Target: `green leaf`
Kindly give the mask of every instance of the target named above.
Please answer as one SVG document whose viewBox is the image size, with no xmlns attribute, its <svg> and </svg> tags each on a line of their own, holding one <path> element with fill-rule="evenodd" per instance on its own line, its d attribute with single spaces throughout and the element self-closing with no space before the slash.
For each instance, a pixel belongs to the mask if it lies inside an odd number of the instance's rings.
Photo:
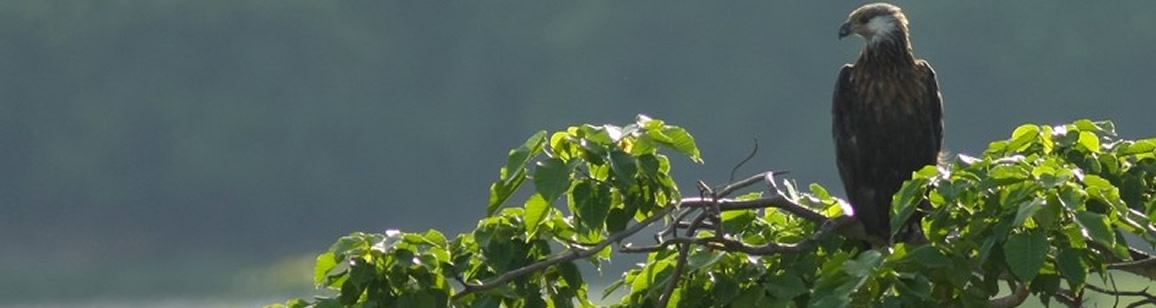
<svg viewBox="0 0 1156 308">
<path fill-rule="evenodd" d="M 1036 198 L 1032 200 L 1020 203 L 1017 212 L 1013 225 L 1014 226 L 1018 227 L 1023 225 L 1027 218 L 1032 217 L 1036 212 L 1040 210 L 1045 203 L 1045 199 Z"/>
<path fill-rule="evenodd" d="M 335 268 L 339 260 L 334 252 L 331 251 L 320 254 L 316 259 L 314 283 L 319 288 L 328 276 L 330 271 Z"/>
<path fill-rule="evenodd" d="M 540 131 L 533 135 L 520 147 L 510 150 L 508 156 L 507 163 L 500 171 L 500 175 L 499 180 L 492 184 L 490 189 L 491 193 L 489 203 L 487 209 L 487 217 L 493 215 L 497 209 L 503 203 L 514 193 L 524 180 L 526 175 L 525 167 L 533 157 L 539 154 L 543 149 L 546 139 L 546 131 Z"/>
<path fill-rule="evenodd" d="M 680 127 L 668 126 L 663 129 L 663 134 L 670 137 L 670 146 L 676 150 L 690 157 L 695 163 L 702 163 L 701 154 L 697 146 L 693 137 L 684 129 Z"/>
<path fill-rule="evenodd" d="M 1011 140 L 1007 146 L 1008 150 L 1017 152 L 1026 149 L 1034 141 L 1039 137 L 1040 127 L 1033 124 L 1026 124 L 1018 127 L 1013 132 Z"/>
<path fill-rule="evenodd" d="M 1079 146 L 1088 151 L 1094 153 L 1099 153 L 1101 148 L 1100 142 L 1098 137 L 1093 133 L 1086 131 L 1080 131 L 1078 142 Z"/>
<path fill-rule="evenodd" d="M 1026 180 L 1026 179 L 1030 178 L 1030 172 L 1022 166 L 1018 165 L 1002 165 L 992 168 L 989 172 L 989 174 L 993 179 L 1000 180 L 1004 183 Z"/>
<path fill-rule="evenodd" d="M 635 158 L 629 154 L 620 150 L 616 149 L 610 152 L 610 158 L 611 168 L 616 178 L 617 182 L 621 185 L 628 185 L 633 183 L 635 175 L 637 174 L 638 168 Z"/>
<path fill-rule="evenodd" d="M 525 209 L 525 225 L 526 231 L 532 238 L 538 228 L 538 227 L 544 219 L 549 211 L 550 207 L 550 203 L 540 194 L 536 193 L 529 198 L 524 205 Z"/>
<path fill-rule="evenodd" d="M 715 283 L 713 287 L 713 295 L 717 300 L 716 304 L 722 305 L 730 303 L 734 298 L 738 296 L 740 291 L 740 284 L 734 278 L 727 275 L 719 275 L 715 277 Z"/>
<path fill-rule="evenodd" d="M 1006 261 L 1011 272 L 1022 281 L 1032 281 L 1040 271 L 1047 255 L 1048 245 L 1046 235 L 1042 232 L 1028 232 L 1026 233 L 1018 233 L 1010 235 L 1004 247 L 1004 252 Z"/>
<path fill-rule="evenodd" d="M 1068 281 L 1070 287 L 1075 288 L 1084 284 L 1086 280 L 1088 269 L 1082 259 L 1082 254 L 1079 250 L 1071 248 L 1064 248 L 1057 258 L 1057 266 L 1060 272 Z"/>
<path fill-rule="evenodd" d="M 551 158 L 537 163 L 534 171 L 533 178 L 536 189 L 545 201 L 551 203 L 566 192 L 569 188 L 571 179 L 570 176 L 571 170 L 569 165 L 557 158 Z"/>
<path fill-rule="evenodd" d="M 817 197 L 825 202 L 833 200 L 832 196 L 829 193 L 824 187 L 817 183 L 810 183 L 809 187 L 812 193 Z"/>
<path fill-rule="evenodd" d="M 1117 154 L 1122 156 L 1127 155 L 1132 155 L 1148 153 L 1153 153 L 1156 149 L 1156 140 L 1150 139 L 1145 140 L 1139 140 L 1118 151 Z"/>
<path fill-rule="evenodd" d="M 937 248 L 930 245 L 923 245 L 909 252 L 907 258 L 914 260 L 925 267 L 930 268 L 941 268 L 950 265 L 950 260 Z"/>
<path fill-rule="evenodd" d="M 756 284 L 743 289 L 738 296 L 731 303 L 731 307 L 762 307 L 767 306 L 763 303 L 766 301 L 766 294 L 767 288 L 757 284 Z"/>
<path fill-rule="evenodd" d="M 923 178 L 915 178 L 905 182 L 898 193 L 893 196 L 892 204 L 891 235 L 895 234 L 904 227 L 909 219 L 915 212 L 919 201 L 923 200 L 927 189 L 928 180 Z"/>
<path fill-rule="evenodd" d="M 1053 274 L 1041 274 L 1029 284 L 1029 290 L 1035 293 L 1054 294 L 1059 291 L 1061 279 L 1059 275 Z"/>
<path fill-rule="evenodd" d="M 572 210 L 580 218 L 579 225 L 589 231 L 596 230 L 600 230 L 609 213 L 612 199 L 610 188 L 605 185 L 600 185 L 588 180 L 583 180 L 574 185 L 571 195 L 570 203 Z"/>
<path fill-rule="evenodd" d="M 1111 247 L 1116 245 L 1116 240 L 1115 233 L 1111 230 L 1108 218 L 1104 215 L 1087 211 L 1079 211 L 1075 213 L 1076 221 L 1083 229 L 1086 234 L 1091 237 L 1093 241 Z"/>
<path fill-rule="evenodd" d="M 665 173 L 666 172 L 661 170 L 661 163 L 655 155 L 651 154 L 645 154 L 637 157 L 639 167 L 641 175 L 652 179 L 658 177 L 661 172 Z"/>
<path fill-rule="evenodd" d="M 863 251 L 855 260 L 847 260 L 844 264 L 843 271 L 852 276 L 857 277 L 866 277 L 872 275 L 883 259 L 882 254 L 876 250 Z"/>
<path fill-rule="evenodd" d="M 439 231 L 434 229 L 429 229 L 424 235 L 425 238 L 435 244 L 436 247 L 447 248 L 448 242 L 444 234 Z"/>
<path fill-rule="evenodd" d="M 785 274 L 783 275 L 776 275 L 767 280 L 766 285 L 773 296 L 780 299 L 791 299 L 809 292 L 810 290 L 799 276 L 791 274 Z"/>
</svg>

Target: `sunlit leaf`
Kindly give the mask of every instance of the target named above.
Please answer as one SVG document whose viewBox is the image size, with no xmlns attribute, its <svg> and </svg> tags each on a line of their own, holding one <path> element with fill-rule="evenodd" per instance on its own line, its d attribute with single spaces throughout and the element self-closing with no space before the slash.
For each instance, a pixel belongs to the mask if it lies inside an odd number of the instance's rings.
<svg viewBox="0 0 1156 308">
<path fill-rule="evenodd" d="M 550 203 L 540 194 L 534 194 L 525 202 L 525 224 L 526 232 L 532 236 L 535 234 L 541 223 L 548 213 L 550 208 Z"/>
<path fill-rule="evenodd" d="M 1099 153 L 1101 144 L 1098 137 L 1094 134 L 1090 132 L 1085 131 L 1081 131 L 1079 135 L 1078 144 L 1084 149 L 1090 152 Z"/>
<path fill-rule="evenodd" d="M 569 165 L 557 158 L 550 158 L 537 163 L 537 165 L 534 169 L 533 178 L 536 190 L 547 203 L 551 203 L 566 192 L 569 188 L 571 179 Z"/>
<path fill-rule="evenodd" d="M 1027 148 L 1034 141 L 1038 138 L 1040 130 L 1038 125 L 1031 124 L 1027 124 L 1019 126 L 1015 129 L 1012 135 L 1011 141 L 1008 143 L 1007 148 L 1012 151 L 1021 151 Z"/>
</svg>

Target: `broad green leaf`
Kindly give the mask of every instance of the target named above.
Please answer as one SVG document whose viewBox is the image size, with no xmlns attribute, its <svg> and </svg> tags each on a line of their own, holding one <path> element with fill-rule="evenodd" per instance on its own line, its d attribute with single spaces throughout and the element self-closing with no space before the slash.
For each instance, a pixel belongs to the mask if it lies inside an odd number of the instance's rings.
<svg viewBox="0 0 1156 308">
<path fill-rule="evenodd" d="M 1148 153 L 1153 153 L 1156 149 L 1156 140 L 1149 139 L 1147 140 L 1139 140 L 1120 149 L 1117 154 L 1122 156 L 1127 155 L 1132 155 Z"/>
<path fill-rule="evenodd" d="M 1095 175 L 1086 175 L 1083 181 L 1086 185 L 1090 187 L 1109 188 L 1114 188 L 1110 181 L 1106 180 L 1099 176 Z"/>
<path fill-rule="evenodd" d="M 903 227 L 914 213 L 920 201 L 923 199 L 927 189 L 928 180 L 921 178 L 915 178 L 905 182 L 898 193 L 893 196 L 891 214 L 892 212 L 891 227 L 891 234 L 894 235 Z"/>
<path fill-rule="evenodd" d="M 1078 143 L 1081 147 L 1090 152 L 1095 153 L 1099 153 L 1101 145 L 1098 137 L 1093 133 L 1086 131 L 1081 131 L 1079 135 Z"/>
<path fill-rule="evenodd" d="M 1038 138 L 1040 130 L 1039 126 L 1032 124 L 1026 124 L 1018 127 L 1013 132 L 1011 140 L 1007 146 L 1008 150 L 1013 151 L 1021 151 L 1027 148 L 1034 141 Z"/>
<path fill-rule="evenodd" d="M 716 275 L 713 287 L 713 294 L 717 301 L 713 304 L 723 305 L 728 304 L 738 296 L 740 291 L 740 284 L 732 277 L 728 275 Z"/>
<path fill-rule="evenodd" d="M 767 288 L 757 284 L 753 285 L 743 289 L 738 296 L 731 303 L 731 307 L 766 307 L 766 296 Z"/>
<path fill-rule="evenodd" d="M 657 150 L 658 146 L 654 140 L 650 136 L 646 135 L 642 135 L 634 139 L 628 145 L 625 149 L 632 155 L 638 156 L 646 154 L 654 154 Z"/>
<path fill-rule="evenodd" d="M 1002 180 L 1006 183 L 1010 181 L 1019 181 L 1028 179 L 1030 175 L 1029 171 L 1023 167 L 1018 165 L 1001 165 L 993 168 L 989 171 L 989 175 L 994 179 L 998 180 Z"/>
<path fill-rule="evenodd" d="M 1095 132 L 1100 130 L 1100 127 L 1099 127 L 1089 119 L 1081 119 L 1072 123 L 1078 130 L 1083 131 Z"/>
<path fill-rule="evenodd" d="M 331 271 L 337 266 L 338 259 L 334 252 L 326 252 L 319 255 L 316 259 L 314 281 L 315 286 L 320 287 L 326 279 Z"/>
<path fill-rule="evenodd" d="M 687 265 L 692 269 L 699 269 L 710 266 L 714 264 L 725 257 L 727 254 L 707 249 L 697 249 L 690 252 L 692 253 L 687 257 Z"/>
<path fill-rule="evenodd" d="M 525 224 L 526 232 L 532 237 L 536 232 L 539 226 L 548 213 L 551 207 L 549 202 L 540 193 L 536 193 L 529 198 L 524 205 L 525 209 Z"/>
<path fill-rule="evenodd" d="M 651 154 L 645 154 L 637 157 L 638 165 L 640 173 L 643 176 L 653 179 L 658 177 L 660 172 L 665 172 L 660 170 L 661 163 L 655 155 Z"/>
<path fill-rule="evenodd" d="M 1028 232 L 1026 233 L 1018 233 L 1010 235 L 1004 246 L 1004 252 L 1006 261 L 1011 272 L 1022 281 L 1032 281 L 1040 271 L 1044 263 L 1048 250 L 1048 245 L 1046 235 L 1042 232 Z"/>
<path fill-rule="evenodd" d="M 610 152 L 610 158 L 611 168 L 619 185 L 629 185 L 634 183 L 634 178 L 638 171 L 637 163 L 634 157 L 625 152 L 616 149 Z"/>
<path fill-rule="evenodd" d="M 949 266 L 951 261 L 938 249 L 930 245 L 923 245 L 909 252 L 907 258 L 914 260 L 925 267 L 930 268 L 939 268 Z"/>
<path fill-rule="evenodd" d="M 490 189 L 491 193 L 489 203 L 487 209 L 487 216 L 492 216 L 500 205 L 506 201 L 521 184 L 524 180 L 526 175 L 525 167 L 533 157 L 539 154 L 543 149 L 546 139 L 546 131 L 540 131 L 533 135 L 520 147 L 510 150 L 506 164 L 500 171 L 500 176 L 499 180 L 492 184 Z"/>
<path fill-rule="evenodd" d="M 1083 228 L 1084 232 L 1096 242 L 1106 246 L 1111 247 L 1116 245 L 1116 239 L 1115 234 L 1111 229 L 1108 218 L 1102 214 L 1086 211 L 1079 211 L 1075 213 L 1076 222 Z"/>
<path fill-rule="evenodd" d="M 817 183 L 810 183 L 809 187 L 812 193 L 817 197 L 825 202 L 828 202 L 832 200 L 832 196 L 829 193 L 824 187 Z"/>
<path fill-rule="evenodd" d="M 843 271 L 852 276 L 857 277 L 866 277 L 872 275 L 883 259 L 882 254 L 876 250 L 863 251 L 855 260 L 849 260 L 845 262 Z"/>
<path fill-rule="evenodd" d="M 571 195 L 570 203 L 573 210 L 580 220 L 579 225 L 584 227 L 586 231 L 600 230 L 608 215 L 611 211 L 610 207 L 612 201 L 610 189 L 605 185 L 601 185 L 591 181 L 583 180 L 574 185 Z"/>
<path fill-rule="evenodd" d="M 1017 227 L 1022 226 L 1026 220 L 1034 215 L 1038 211 L 1042 208 L 1045 203 L 1044 199 L 1036 198 L 1030 201 L 1021 202 L 1018 208 L 1013 225 Z"/>
<path fill-rule="evenodd" d="M 569 165 L 557 158 L 550 158 L 537 163 L 537 165 L 534 170 L 533 178 L 536 190 L 547 203 L 551 203 L 566 192 L 569 188 L 571 179 L 570 176 L 571 170 Z"/>
<path fill-rule="evenodd" d="M 424 237 L 435 244 L 435 246 L 445 248 L 448 244 L 447 240 L 444 234 L 439 231 L 434 229 L 429 229 L 424 235 Z"/>
<path fill-rule="evenodd" d="M 791 299 L 803 294 L 807 294 L 810 290 L 799 276 L 788 273 L 787 274 L 774 276 L 767 280 L 765 285 L 770 292 L 775 298 L 784 299 Z"/>
<path fill-rule="evenodd" d="M 918 305 L 927 300 L 931 300 L 932 283 L 924 275 L 918 275 L 913 279 L 902 279 L 899 284 L 896 285 L 902 295 L 913 305 Z"/>
<path fill-rule="evenodd" d="M 1070 287 L 1075 288 L 1084 284 L 1088 272 L 1088 268 L 1083 261 L 1081 251 L 1073 248 L 1064 248 L 1057 258 L 1056 264 L 1060 272 L 1068 281 Z"/>
<path fill-rule="evenodd" d="M 694 139 L 684 128 L 669 126 L 663 129 L 663 134 L 670 137 L 670 146 L 676 150 L 690 157 L 695 162 L 702 163 L 701 154 L 696 144 Z"/>
<path fill-rule="evenodd" d="M 1059 290 L 1061 279 L 1059 275 L 1053 274 L 1039 274 L 1030 284 L 1029 290 L 1035 292 L 1039 292 L 1047 294 L 1054 294 Z"/>
</svg>

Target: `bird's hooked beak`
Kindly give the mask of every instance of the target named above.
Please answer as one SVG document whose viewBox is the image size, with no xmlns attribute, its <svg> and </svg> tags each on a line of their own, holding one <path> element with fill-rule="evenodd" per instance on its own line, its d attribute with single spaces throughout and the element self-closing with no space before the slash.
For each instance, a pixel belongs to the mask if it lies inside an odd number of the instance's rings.
<svg viewBox="0 0 1156 308">
<path fill-rule="evenodd" d="M 838 34 L 838 38 L 841 39 L 851 34 L 851 26 L 850 22 L 845 22 L 840 26 Z"/>
</svg>

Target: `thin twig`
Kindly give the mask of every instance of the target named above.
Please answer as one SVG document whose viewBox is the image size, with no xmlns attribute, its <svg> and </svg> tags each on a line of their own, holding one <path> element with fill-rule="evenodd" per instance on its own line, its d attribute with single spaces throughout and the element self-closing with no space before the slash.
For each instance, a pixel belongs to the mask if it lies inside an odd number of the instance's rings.
<svg viewBox="0 0 1156 308">
<path fill-rule="evenodd" d="M 619 251 L 625 253 L 644 253 L 662 250 L 671 245 L 678 245 L 689 244 L 707 246 L 718 250 L 744 253 L 750 255 L 767 255 L 807 251 L 831 234 L 837 232 L 855 220 L 848 216 L 841 216 L 832 219 L 823 224 L 817 231 L 807 238 L 797 243 L 791 244 L 783 244 L 771 243 L 755 246 L 745 244 L 740 241 L 728 238 L 711 237 L 707 238 L 681 237 L 669 239 L 657 245 L 633 247 L 624 247 Z"/>
<path fill-rule="evenodd" d="M 656 307 L 666 307 L 678 284 L 685 269 L 685 266 L 687 262 L 690 244 L 682 244 L 679 248 L 677 262 L 674 271 L 670 277 L 670 279 L 659 299 L 659 305 Z"/>
<path fill-rule="evenodd" d="M 674 221 L 663 229 L 663 230 L 655 235 L 655 242 L 661 242 L 665 236 L 677 236 L 678 228 L 684 228 L 688 225 L 683 221 L 689 214 L 695 211 L 700 210 L 699 208 L 683 208 L 681 212 L 676 217 Z"/>
<path fill-rule="evenodd" d="M 660 297 L 660 302 L 658 307 L 666 307 L 684 272 L 688 257 L 690 245 L 688 244 L 682 244 L 679 248 L 676 266 L 668 284 Z M 696 232 L 693 226 L 686 231 L 686 236 L 693 236 Z"/>
<path fill-rule="evenodd" d="M 741 161 L 732 168 L 729 179 L 729 182 L 734 182 L 734 177 L 739 168 L 752 159 L 758 152 L 759 147 L 757 138 L 752 138 L 754 145 L 752 151 L 748 155 L 748 156 Z"/>
<path fill-rule="evenodd" d="M 785 196 L 780 195 L 749 200 L 738 201 L 731 199 L 721 199 L 717 201 L 720 211 L 726 211 L 767 208 L 776 208 L 784 210 L 794 215 L 807 220 L 819 223 L 825 222 L 828 218 L 820 213 L 810 209 L 789 199 Z M 712 205 L 712 200 L 700 198 L 685 198 L 681 200 L 682 207 L 704 207 Z"/>
<path fill-rule="evenodd" d="M 1156 302 L 1156 295 L 1147 292 L 1148 288 L 1147 287 L 1139 291 L 1129 291 L 1111 290 L 1105 289 L 1095 285 L 1090 284 L 1086 284 L 1086 288 L 1093 291 L 1109 295 L 1112 295 L 1117 297 L 1122 296 L 1127 296 L 1142 297 L 1148 301 L 1152 301 Z"/>
</svg>

